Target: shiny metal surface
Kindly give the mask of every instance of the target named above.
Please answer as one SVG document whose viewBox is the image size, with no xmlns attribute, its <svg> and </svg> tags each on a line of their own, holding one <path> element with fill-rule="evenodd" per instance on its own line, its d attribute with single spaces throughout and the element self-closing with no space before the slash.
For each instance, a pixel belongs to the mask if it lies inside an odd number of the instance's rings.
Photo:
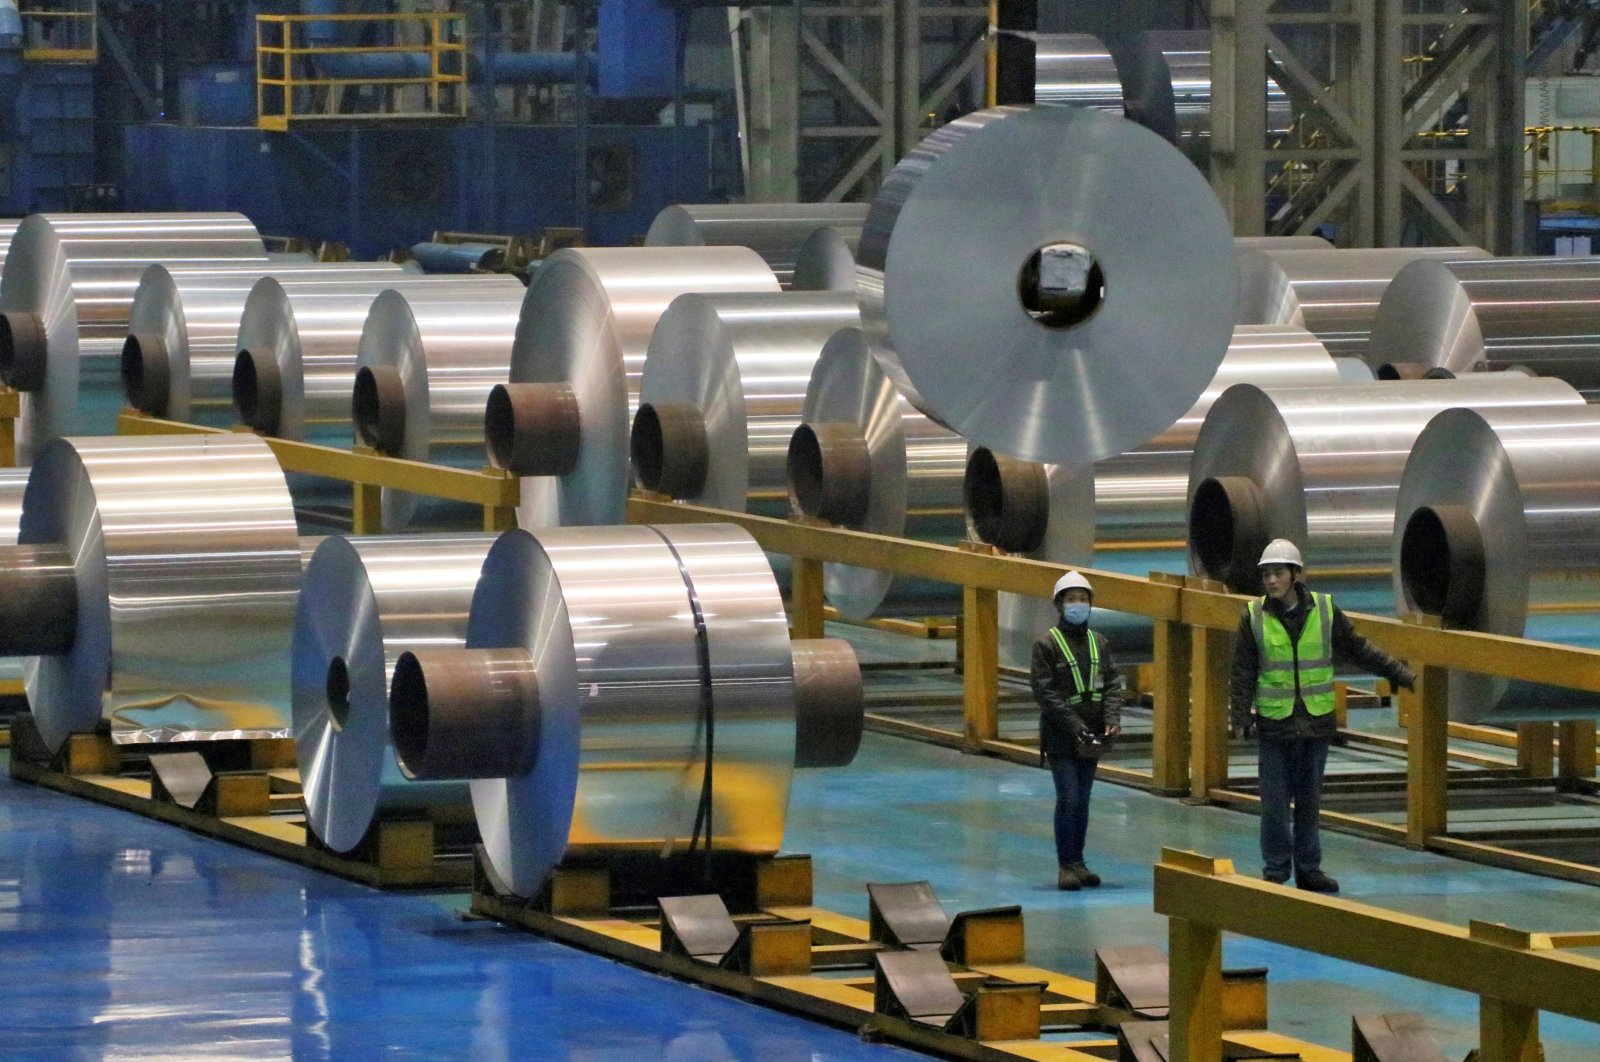
<svg viewBox="0 0 1600 1062">
<path fill-rule="evenodd" d="M 125 343 L 121 354 L 123 383 L 129 403 L 153 415 L 173 420 L 225 427 L 237 422 L 230 392 L 240 320 L 250 289 L 264 276 L 301 281 L 329 280 L 346 284 L 364 277 L 400 276 L 400 267 L 387 263 L 291 263 L 275 260 L 268 262 L 206 267 L 150 266 L 142 274 L 132 302 L 127 333 L 134 343 Z M 130 372 L 136 372 L 137 392 L 130 386 Z"/>
<path fill-rule="evenodd" d="M 118 743 L 288 736 L 290 723 L 288 656 L 301 570 L 300 544 L 284 475 L 264 442 L 250 435 L 227 435 L 83 438 L 54 441 L 37 454 L 24 502 L 19 542 L 64 545 L 75 562 L 78 602 L 76 635 L 70 653 L 32 658 L 25 664 L 28 697 L 42 735 L 54 749 L 72 732 L 93 729 L 104 719 Z"/>
<path fill-rule="evenodd" d="M 1364 249 L 1288 250 L 1247 246 L 1238 251 L 1240 290 L 1238 324 L 1290 324 L 1305 328 L 1320 338 L 1332 356 L 1366 356 L 1381 298 L 1402 268 L 1417 260 L 1466 260 L 1490 258 L 1489 252 L 1473 247 L 1421 247 Z"/>
<path fill-rule="evenodd" d="M 525 290 L 496 284 L 484 289 L 442 291 L 431 287 L 381 293 L 371 306 L 357 346 L 357 368 L 393 375 L 400 400 L 401 446 L 389 452 L 411 460 L 479 469 L 484 465 L 484 409 L 490 390 L 509 379 L 513 344 Z M 420 499 L 407 491 L 383 491 L 383 528 L 389 533 L 411 525 Z M 386 451 L 380 440 L 363 436 L 363 440 Z"/>
<path fill-rule="evenodd" d="M 379 813 L 422 812 L 448 806 L 466 807 L 470 798 L 465 783 L 419 783 L 407 779 L 396 765 L 389 727 L 389 681 L 399 656 L 408 650 L 459 647 L 465 645 L 467 619 L 483 561 L 496 537 L 490 534 L 327 538 L 316 550 L 303 580 L 295 618 L 292 655 L 294 735 L 309 828 L 330 848 L 347 852 L 360 842 Z"/>
<path fill-rule="evenodd" d="M 541 707 L 533 768 L 513 778 L 473 781 L 473 802 L 486 851 L 497 873 L 520 895 L 535 895 L 553 866 L 569 851 L 683 852 L 695 832 L 706 768 L 706 694 L 716 711 L 711 839 L 715 848 L 774 852 L 781 842 L 794 750 L 792 668 L 781 598 L 761 550 L 742 531 L 718 524 L 662 528 L 644 526 L 513 531 L 501 536 L 487 558 L 467 629 L 469 648 L 521 648 L 530 653 L 539 679 Z M 709 675 L 702 667 L 695 618 L 703 620 Z"/>
<path fill-rule="evenodd" d="M 661 315 L 676 296 L 696 292 L 778 291 L 772 271 L 756 252 L 743 247 L 665 248 L 569 248 L 549 257 L 526 294 L 513 348 L 510 380 L 514 383 L 559 383 L 570 387 L 576 403 L 580 433 L 575 467 L 567 475 L 524 479 L 518 523 L 525 528 L 622 523 L 628 482 L 628 443 L 649 341 Z"/>
<path fill-rule="evenodd" d="M 1600 263 L 1592 258 L 1501 258 L 1469 262 L 1416 261 L 1399 272 L 1381 302 L 1373 328 L 1370 356 L 1374 364 L 1410 362 L 1446 368 L 1457 374 L 1522 366 L 1539 375 L 1561 378 L 1594 400 L 1600 396 Z"/>
<path fill-rule="evenodd" d="M 966 441 L 918 412 L 880 369 L 860 328 L 847 328 L 830 337 L 812 371 L 805 395 L 803 420 L 806 424 L 849 426 L 867 454 L 866 503 L 862 519 L 845 526 L 877 534 L 951 542 L 959 541 L 966 532 L 961 486 L 968 452 Z M 957 588 L 942 584 L 932 587 L 897 579 L 889 572 L 829 563 L 824 570 L 826 599 L 847 619 L 862 620 L 881 610 L 912 602 L 946 608 L 960 596 Z"/>
<path fill-rule="evenodd" d="M 0 273 L 3 273 L 4 262 L 15 233 L 22 219 L 0 219 Z"/>
<path fill-rule="evenodd" d="M 259 359 L 266 372 L 249 376 L 261 394 L 250 400 L 237 364 L 232 383 L 233 400 L 242 420 L 264 432 L 284 438 L 348 446 L 353 438 L 351 402 L 360 337 L 373 302 L 384 290 L 429 291 L 442 295 L 499 290 L 520 293 L 523 286 L 513 277 L 497 275 L 427 276 L 405 274 L 343 281 L 269 277 L 257 282 L 247 297 L 239 322 L 238 351 Z M 276 367 L 277 417 L 271 416 L 269 396 L 271 368 Z M 245 414 L 260 405 L 254 416 Z"/>
<path fill-rule="evenodd" d="M 786 464 L 789 442 L 803 415 L 807 385 L 825 344 L 840 329 L 860 325 L 860 314 L 853 291 L 698 294 L 678 296 L 661 316 L 649 343 L 639 393 L 639 404 L 675 404 L 696 415 L 707 447 L 703 482 L 700 490 L 680 496 L 681 500 L 727 510 L 783 516 L 789 512 Z M 683 456 L 657 446 L 660 465 L 683 461 Z M 656 489 L 645 474 L 635 452 L 634 473 L 643 487 Z M 644 441 L 636 421 L 633 439 Z"/>
<path fill-rule="evenodd" d="M 135 292 L 145 268 L 155 262 L 196 265 L 267 261 L 265 249 L 253 225 L 240 214 L 39 214 L 26 217 L 15 233 L 0 281 L 0 313 L 20 312 L 37 316 L 46 338 L 39 386 L 24 393 L 18 439 L 20 456 L 25 459 L 50 439 L 69 434 L 112 434 L 121 405 L 120 356 Z"/>
<path fill-rule="evenodd" d="M 1035 39 L 1035 102 L 1041 104 L 1064 104 L 1101 110 L 1120 116 L 1124 114 L 1123 81 L 1115 60 L 1104 42 L 1091 34 L 1036 34 Z"/>
<path fill-rule="evenodd" d="M 645 237 L 645 247 L 726 246 L 747 247 L 764 259 L 784 289 L 791 286 L 800 248 L 813 233 L 822 228 L 835 228 L 851 246 L 857 242 L 869 208 L 866 203 L 742 203 L 673 205 L 663 209 L 653 221 Z"/>
<path fill-rule="evenodd" d="M 1568 409 L 1447 411 L 1432 419 L 1416 441 L 1399 486 L 1392 557 L 1396 610 L 1445 614 L 1448 626 L 1595 648 L 1600 643 L 1600 505 L 1593 485 L 1600 480 L 1600 409 L 1588 406 Z M 1600 716 L 1600 701 L 1593 695 L 1454 670 L 1449 675 L 1450 717 L 1464 721 L 1568 718 Z"/>
<path fill-rule="evenodd" d="M 14 545 L 17 541 L 21 522 L 22 504 L 29 477 L 29 468 L 0 468 L 0 546 Z M 0 658 L 0 681 L 20 681 L 23 677 L 23 660 L 18 658 Z"/>
<path fill-rule="evenodd" d="M 1582 396 L 1560 380 L 1479 374 L 1459 379 L 1388 382 L 1316 388 L 1264 389 L 1241 383 L 1224 392 L 1212 406 L 1196 442 L 1189 483 L 1191 572 L 1231 580 L 1241 592 L 1253 592 L 1254 560 L 1269 539 L 1283 537 L 1300 545 L 1311 579 L 1323 585 L 1336 578 L 1349 592 L 1365 594 L 1360 608 L 1385 611 L 1392 607 L 1390 588 L 1391 543 L 1400 478 L 1414 442 L 1432 417 L 1448 408 L 1555 407 L 1580 405 Z M 1242 485 L 1247 500 L 1229 507 L 1220 505 L 1214 487 L 1207 487 L 1209 501 L 1196 497 L 1203 484 L 1225 477 Z"/>
<path fill-rule="evenodd" d="M 885 371 L 920 410 L 976 443 L 1027 460 L 1072 463 L 1103 459 L 1132 448 L 1179 417 L 1197 398 L 1221 361 L 1231 337 L 1237 278 L 1213 266 L 1232 252 L 1230 227 L 1205 179 L 1182 155 L 1148 130 L 1097 112 L 1072 107 L 996 108 L 968 115 L 939 129 L 902 160 L 879 191 L 863 235 L 857 272 L 863 322 Z M 1044 251 L 1075 247 L 1093 261 L 1087 272 L 1060 271 L 1083 279 L 1087 293 L 1063 312 L 1026 310 L 1024 271 Z"/>
<path fill-rule="evenodd" d="M 797 291 L 839 291 L 855 293 L 856 255 L 860 238 L 860 228 L 843 229 L 830 226 L 816 230 L 806 238 L 797 251 L 790 289 Z"/>
</svg>

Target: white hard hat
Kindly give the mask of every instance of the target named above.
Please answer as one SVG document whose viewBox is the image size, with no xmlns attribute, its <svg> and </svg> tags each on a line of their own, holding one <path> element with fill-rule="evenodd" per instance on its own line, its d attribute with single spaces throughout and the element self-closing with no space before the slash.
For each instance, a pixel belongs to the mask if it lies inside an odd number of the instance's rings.
<svg viewBox="0 0 1600 1062">
<path fill-rule="evenodd" d="M 1089 581 L 1081 574 L 1075 570 L 1069 572 L 1058 579 L 1054 586 L 1052 594 L 1052 600 L 1059 598 L 1062 593 L 1069 589 L 1077 588 L 1085 590 L 1092 596 L 1094 592 Z"/>
<path fill-rule="evenodd" d="M 1258 568 L 1270 565 L 1291 565 L 1302 569 L 1304 565 L 1301 553 L 1294 543 L 1286 539 L 1278 538 L 1268 543 L 1258 562 Z"/>
</svg>

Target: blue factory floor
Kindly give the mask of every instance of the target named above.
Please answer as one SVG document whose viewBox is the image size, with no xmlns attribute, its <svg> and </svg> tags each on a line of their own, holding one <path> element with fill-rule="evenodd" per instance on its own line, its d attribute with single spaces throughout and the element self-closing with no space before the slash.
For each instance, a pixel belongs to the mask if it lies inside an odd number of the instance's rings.
<svg viewBox="0 0 1600 1062">
<path fill-rule="evenodd" d="M 456 919 L 463 897 L 386 895 L 173 828 L 6 779 L 0 783 L 0 992 L 8 1007 L 0 1029 L 0 1058 L 13 1059 L 472 1057 L 494 1059 L 819 1060 L 912 1057 L 892 1048 L 859 1044 L 851 1035 L 627 968 L 502 927 Z M 1116 943 L 1165 943 L 1165 922 L 1151 912 L 1150 865 L 1163 844 L 1191 847 L 1255 869 L 1255 818 L 1225 809 L 1195 808 L 1107 784 L 1096 787 L 1090 861 L 1108 880 L 1102 889 L 1066 895 L 1053 889 L 1048 776 L 1041 770 L 870 734 L 854 766 L 799 776 L 787 848 L 815 856 L 819 904 L 865 917 L 864 881 L 930 879 L 949 910 L 1019 901 L 1026 910 L 1030 961 L 1091 977 L 1094 948 Z M 1327 864 L 1353 898 L 1460 923 L 1474 916 L 1551 930 L 1600 928 L 1600 891 L 1326 833 Z M 1331 1046 L 1347 1046 L 1352 1011 L 1415 1009 L 1427 1014 L 1449 1057 L 1461 1058 L 1477 1038 L 1473 997 L 1254 941 L 1229 938 L 1228 964 L 1270 966 L 1272 1028 Z M 1543 1034 L 1550 1062 L 1600 1059 L 1600 1027 L 1545 1016 Z"/>
</svg>

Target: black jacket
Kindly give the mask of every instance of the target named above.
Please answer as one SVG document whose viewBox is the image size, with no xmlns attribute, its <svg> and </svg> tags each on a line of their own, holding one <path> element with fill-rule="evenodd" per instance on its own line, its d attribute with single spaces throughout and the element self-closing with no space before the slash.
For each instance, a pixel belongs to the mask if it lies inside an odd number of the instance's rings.
<svg viewBox="0 0 1600 1062">
<path fill-rule="evenodd" d="M 1100 686 L 1104 696 L 1099 703 L 1087 700 L 1077 693 L 1070 667 L 1049 632 L 1035 643 L 1032 656 L 1031 683 L 1034 696 L 1041 709 L 1040 738 L 1042 754 L 1074 754 L 1078 735 L 1103 736 L 1108 727 L 1120 726 L 1123 681 L 1104 636 L 1083 625 L 1070 625 L 1063 620 L 1058 627 L 1078 661 L 1080 670 L 1086 679 L 1089 665 L 1088 637 L 1096 638 L 1100 659 Z"/>
<path fill-rule="evenodd" d="M 1334 660 L 1386 678 L 1398 685 L 1409 684 L 1413 679 L 1410 669 L 1403 663 L 1389 656 L 1355 631 L 1349 619 L 1335 605 L 1331 635 L 1331 649 Z M 1230 687 L 1230 708 L 1233 724 L 1240 727 L 1253 715 L 1260 661 L 1247 607 L 1242 614 L 1236 637 Z M 1298 697 L 1290 716 L 1279 720 L 1259 718 L 1257 724 L 1260 735 L 1268 740 L 1334 736 L 1338 728 L 1335 715 L 1312 716 Z M 1298 640 L 1309 614 L 1310 596 L 1304 584 L 1296 584 L 1296 606 L 1286 610 L 1281 602 L 1269 597 L 1263 599 L 1267 613 L 1279 619 L 1291 639 Z"/>
</svg>

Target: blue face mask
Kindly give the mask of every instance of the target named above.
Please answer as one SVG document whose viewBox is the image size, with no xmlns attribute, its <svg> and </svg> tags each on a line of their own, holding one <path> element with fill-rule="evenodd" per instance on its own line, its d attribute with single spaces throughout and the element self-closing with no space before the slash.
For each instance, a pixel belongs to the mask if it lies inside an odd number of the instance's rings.
<svg viewBox="0 0 1600 1062">
<path fill-rule="evenodd" d="M 1092 605 L 1083 601 L 1064 604 L 1062 611 L 1063 617 L 1067 623 L 1077 625 L 1086 624 L 1091 614 Z"/>
</svg>

